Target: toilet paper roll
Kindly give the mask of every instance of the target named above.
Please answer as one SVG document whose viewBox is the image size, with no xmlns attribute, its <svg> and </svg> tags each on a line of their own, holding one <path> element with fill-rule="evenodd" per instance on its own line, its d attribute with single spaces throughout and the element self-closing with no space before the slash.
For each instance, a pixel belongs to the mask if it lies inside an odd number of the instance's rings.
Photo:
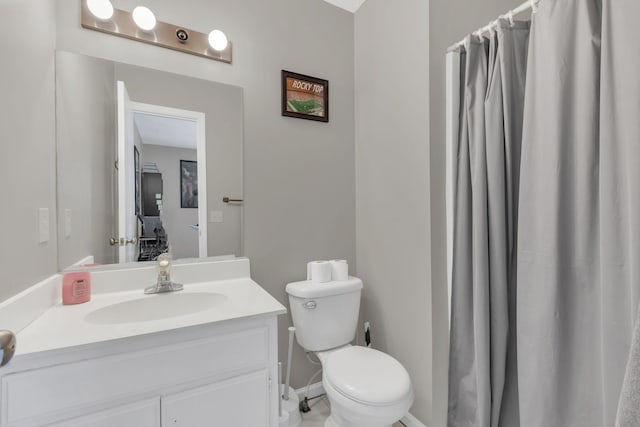
<svg viewBox="0 0 640 427">
<path fill-rule="evenodd" d="M 332 272 L 332 280 L 337 281 L 348 280 L 348 264 L 346 260 L 330 260 Z"/>
<path fill-rule="evenodd" d="M 330 262 L 322 260 L 309 262 L 307 268 L 307 280 L 310 280 L 314 283 L 325 283 L 331 281 L 332 277 L 332 265 Z"/>
<path fill-rule="evenodd" d="M 314 261 L 312 261 L 307 263 L 307 275 L 306 279 L 309 280 L 313 279 L 312 278 L 312 275 L 311 268 Z"/>
</svg>

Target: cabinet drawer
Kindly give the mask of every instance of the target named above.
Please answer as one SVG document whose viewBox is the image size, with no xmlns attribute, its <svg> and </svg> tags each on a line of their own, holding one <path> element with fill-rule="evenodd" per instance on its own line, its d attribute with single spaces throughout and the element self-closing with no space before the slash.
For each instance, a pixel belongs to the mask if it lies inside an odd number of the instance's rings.
<svg viewBox="0 0 640 427">
<path fill-rule="evenodd" d="M 219 375 L 226 372 L 268 365 L 268 331 L 265 326 L 195 341 L 191 341 L 144 351 L 48 367 L 31 371 L 7 375 L 2 378 L 2 424 L 19 426 L 50 423 L 81 414 L 83 409 L 98 406 L 107 407 L 109 402 L 126 401 L 128 397 L 153 393 L 157 394 L 164 388 Z"/>
</svg>

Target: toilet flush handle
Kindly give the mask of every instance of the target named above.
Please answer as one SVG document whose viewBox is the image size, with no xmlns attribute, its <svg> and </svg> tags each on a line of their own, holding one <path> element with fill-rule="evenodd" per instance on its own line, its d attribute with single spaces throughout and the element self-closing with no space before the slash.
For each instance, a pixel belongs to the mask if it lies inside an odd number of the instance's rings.
<svg viewBox="0 0 640 427">
<path fill-rule="evenodd" d="M 317 305 L 316 301 L 312 301 L 307 301 L 302 304 L 303 307 L 310 310 L 314 309 L 318 306 Z"/>
</svg>

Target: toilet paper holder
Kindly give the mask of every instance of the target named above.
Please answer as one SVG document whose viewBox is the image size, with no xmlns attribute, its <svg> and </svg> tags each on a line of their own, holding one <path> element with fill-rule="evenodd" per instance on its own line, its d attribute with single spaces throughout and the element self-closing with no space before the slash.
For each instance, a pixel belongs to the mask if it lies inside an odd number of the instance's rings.
<svg viewBox="0 0 640 427">
<path fill-rule="evenodd" d="M 224 203 L 243 203 L 243 199 L 234 199 L 227 196 L 224 196 L 222 200 L 223 200 Z"/>
</svg>

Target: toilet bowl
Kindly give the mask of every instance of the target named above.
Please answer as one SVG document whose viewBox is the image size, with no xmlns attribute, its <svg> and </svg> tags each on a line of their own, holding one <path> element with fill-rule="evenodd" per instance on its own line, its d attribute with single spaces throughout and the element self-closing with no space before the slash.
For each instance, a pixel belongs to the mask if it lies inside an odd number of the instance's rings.
<svg viewBox="0 0 640 427">
<path fill-rule="evenodd" d="M 413 393 L 409 376 L 406 370 L 397 360 L 382 352 L 369 348 L 357 346 L 347 346 L 334 350 L 316 353 L 323 365 L 323 386 L 330 402 L 331 414 L 324 427 L 389 427 L 405 415 L 413 402 Z"/>
<path fill-rule="evenodd" d="M 331 414 L 326 422 L 325 427 L 389 427 L 408 413 L 414 397 L 409 375 L 403 366 L 392 357 L 380 351 L 365 347 L 351 345 L 356 333 L 362 286 L 362 281 L 354 276 L 345 280 L 317 283 L 308 280 L 290 283 L 286 287 L 298 344 L 307 351 L 316 353 L 323 366 L 323 385 L 329 399 Z"/>
</svg>

